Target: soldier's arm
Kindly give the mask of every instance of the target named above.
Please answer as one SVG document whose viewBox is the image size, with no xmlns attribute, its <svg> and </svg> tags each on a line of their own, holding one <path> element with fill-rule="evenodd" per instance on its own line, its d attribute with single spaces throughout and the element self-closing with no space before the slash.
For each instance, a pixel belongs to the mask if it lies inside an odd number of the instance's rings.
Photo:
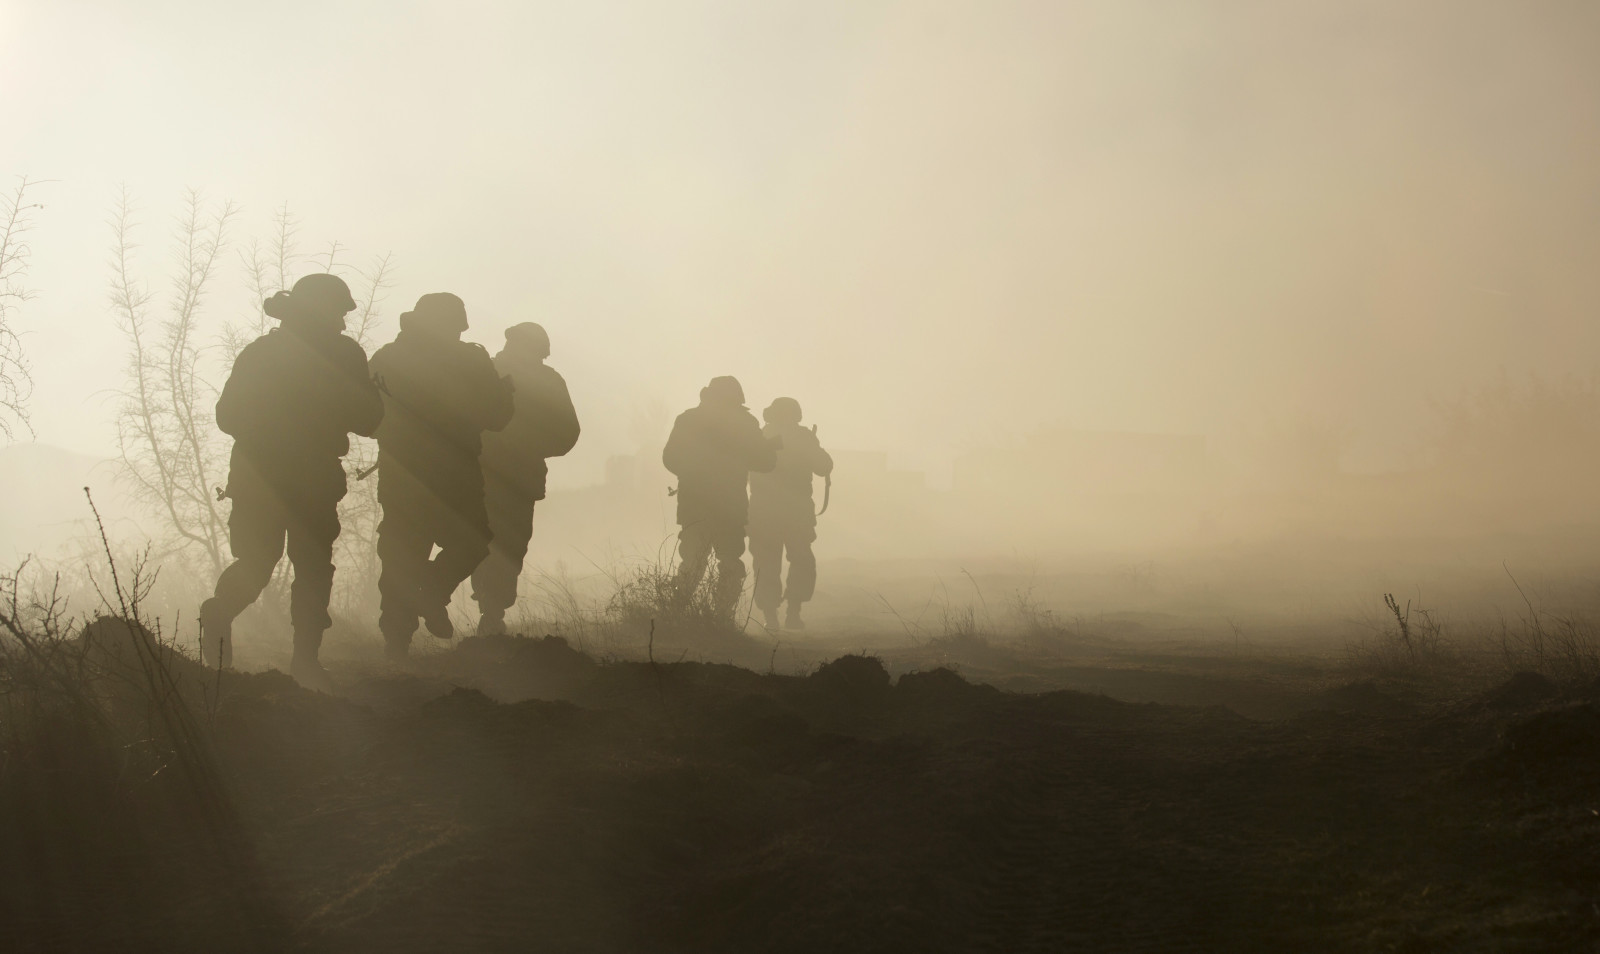
<svg viewBox="0 0 1600 954">
<path fill-rule="evenodd" d="M 349 344 L 341 349 L 341 403 L 345 430 L 368 438 L 376 432 L 385 411 L 382 396 L 375 382 L 364 351 L 359 344 L 348 338 Z"/>
<path fill-rule="evenodd" d="M 748 420 L 747 439 L 748 469 L 753 472 L 768 473 L 776 468 L 778 451 L 784 446 L 781 437 L 775 434 L 769 437 L 763 433 L 753 417 Z"/>
<path fill-rule="evenodd" d="M 683 419 L 681 415 L 675 422 L 668 439 L 663 449 L 662 458 L 663 464 L 667 470 L 676 476 L 681 476 L 686 468 L 684 441 L 682 434 L 683 426 Z"/>
<path fill-rule="evenodd" d="M 580 426 L 570 394 L 564 379 L 556 371 L 550 370 L 550 399 L 545 409 L 550 421 L 550 442 L 543 456 L 548 457 L 562 457 L 573 449 L 580 435 Z"/>
<path fill-rule="evenodd" d="M 238 356 L 216 404 L 216 422 L 221 431 L 236 438 L 252 429 L 252 425 L 267 400 L 267 395 L 263 393 L 258 348 L 253 344 L 245 347 Z"/>
<path fill-rule="evenodd" d="M 834 468 L 834 461 L 830 454 L 817 442 L 814 448 L 813 473 L 817 476 L 829 476 Z"/>
<path fill-rule="evenodd" d="M 501 431 L 510 423 L 514 410 L 514 388 L 510 377 L 501 375 L 492 358 L 481 345 L 471 344 L 474 381 L 478 382 L 476 418 L 481 429 L 487 431 Z"/>
</svg>

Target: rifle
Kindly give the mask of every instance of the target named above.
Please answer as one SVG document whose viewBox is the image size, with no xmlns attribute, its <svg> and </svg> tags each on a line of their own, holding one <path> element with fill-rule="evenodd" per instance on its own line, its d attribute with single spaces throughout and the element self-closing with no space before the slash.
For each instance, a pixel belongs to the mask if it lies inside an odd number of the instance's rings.
<svg viewBox="0 0 1600 954">
<path fill-rule="evenodd" d="M 816 516 L 820 517 L 826 512 L 831 502 L 831 473 L 825 476 L 825 486 L 824 501 L 822 507 L 816 511 Z M 813 424 L 811 429 L 814 436 L 817 434 L 817 425 Z"/>
</svg>

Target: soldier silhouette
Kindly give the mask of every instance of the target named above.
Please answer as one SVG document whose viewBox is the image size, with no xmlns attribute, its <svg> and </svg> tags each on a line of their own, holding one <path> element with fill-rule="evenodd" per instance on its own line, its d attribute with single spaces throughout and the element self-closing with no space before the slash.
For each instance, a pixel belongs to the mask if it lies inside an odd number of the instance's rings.
<svg viewBox="0 0 1600 954">
<path fill-rule="evenodd" d="M 748 481 L 750 473 L 772 470 L 781 440 L 764 436 L 756 419 L 745 406 L 742 386 L 731 375 L 714 378 L 701 392 L 701 404 L 678 415 L 662 455 L 665 467 L 678 478 L 677 507 L 680 563 L 676 599 L 685 606 L 701 582 L 713 550 L 719 562 L 714 604 L 717 615 L 730 619 L 738 602 L 746 572 L 743 559 L 748 508 Z"/>
<path fill-rule="evenodd" d="M 505 428 L 513 412 L 512 383 L 499 375 L 484 347 L 459 340 L 469 323 L 462 299 L 448 292 L 422 295 L 413 310 L 401 315 L 399 336 L 374 354 L 371 365 L 387 408 L 378 432 L 378 495 L 383 514 L 378 530 L 380 625 L 390 659 L 405 659 L 420 617 L 432 635 L 447 640 L 455 635 L 447 610 L 452 593 L 489 552 L 489 532 L 480 459 L 483 432 Z"/>
<path fill-rule="evenodd" d="M 800 606 L 814 596 L 817 570 L 812 545 L 816 538 L 817 519 L 814 502 L 814 476 L 830 476 L 834 460 L 821 446 L 814 430 L 801 426 L 802 410 L 795 398 L 779 397 L 763 412 L 764 434 L 782 440 L 775 467 L 768 473 L 753 473 L 750 478 L 749 519 L 749 544 L 755 577 L 753 602 L 762 611 L 766 627 L 774 630 L 778 625 L 777 608 L 786 601 L 785 628 L 804 628 Z M 786 587 L 782 570 L 785 551 L 790 562 Z"/>
<path fill-rule="evenodd" d="M 488 555 L 472 574 L 473 595 L 480 608 L 479 636 L 505 633 L 504 613 L 516 602 L 518 581 L 531 537 L 535 504 L 546 496 L 547 458 L 563 456 L 573 448 L 581 430 L 564 378 L 544 363 L 550 352 L 549 336 L 540 324 L 529 322 L 510 327 L 505 333 L 506 347 L 493 359 L 497 371 L 510 377 L 515 389 L 512 421 L 501 431 L 484 435 L 481 461 L 485 480 L 485 503 L 491 536 Z"/>
<path fill-rule="evenodd" d="M 384 415 L 384 406 L 369 373 L 366 354 L 358 343 L 343 334 L 345 314 L 357 307 L 345 282 L 332 274 L 312 274 L 263 302 L 264 311 L 281 324 L 240 351 L 215 408 L 218 427 L 234 438 L 226 495 L 233 501 L 228 530 L 234 561 L 218 578 L 213 596 L 201 605 L 202 655 L 208 665 L 231 666 L 233 620 L 259 597 L 286 549 L 295 574 L 291 588 L 291 618 L 294 632 L 291 676 L 307 686 L 326 688 L 327 675 L 317 659 L 324 631 L 332 624 L 328 609 L 334 573 L 331 550 L 341 530 L 336 506 L 347 490 L 341 457 L 349 451 L 349 433 L 372 436 Z"/>
</svg>

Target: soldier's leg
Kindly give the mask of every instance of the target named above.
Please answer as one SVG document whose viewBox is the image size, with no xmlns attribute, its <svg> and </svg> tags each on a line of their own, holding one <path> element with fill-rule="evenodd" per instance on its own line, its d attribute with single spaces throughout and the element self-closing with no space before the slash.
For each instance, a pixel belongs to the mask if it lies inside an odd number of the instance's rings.
<svg viewBox="0 0 1600 954">
<path fill-rule="evenodd" d="M 704 576 L 712 549 L 712 535 L 707 524 L 703 521 L 683 526 L 679 535 L 679 562 L 676 597 L 680 608 L 690 604 Z"/>
<path fill-rule="evenodd" d="M 391 657 L 403 658 L 406 654 L 421 614 L 421 589 L 428 570 L 428 559 L 434 542 L 412 514 L 387 506 L 378 528 L 377 552 L 381 566 L 379 579 L 380 607 L 379 627 Z"/>
<path fill-rule="evenodd" d="M 802 603 L 813 599 L 817 578 L 817 566 L 813 546 L 816 537 L 815 528 L 798 527 L 789 535 L 785 542 L 789 567 L 784 599 L 791 604 Z"/>
<path fill-rule="evenodd" d="M 430 633 L 442 639 L 453 638 L 454 632 L 448 614 L 448 605 L 456 589 L 490 553 L 488 521 L 482 498 L 464 501 L 446 507 L 438 516 L 439 522 L 435 537 L 440 549 L 429 565 L 429 575 L 423 594 L 423 619 Z"/>
<path fill-rule="evenodd" d="M 814 596 L 817 575 L 816 560 L 813 547 L 816 536 L 814 527 L 801 526 L 794 529 L 785 542 L 789 563 L 788 579 L 784 597 L 788 604 L 786 624 L 792 628 L 803 628 L 800 613 L 800 605 Z"/>
<path fill-rule="evenodd" d="M 782 600 L 783 589 L 782 564 L 784 544 L 783 537 L 770 531 L 752 532 L 749 538 L 749 547 L 754 577 L 753 598 L 755 604 L 762 612 L 769 627 L 776 625 L 776 612 Z"/>
<path fill-rule="evenodd" d="M 535 501 L 504 487 L 491 484 L 485 500 L 490 532 L 489 554 L 472 573 L 473 597 L 480 609 L 479 635 L 504 633 L 504 613 L 516 603 L 518 582 L 531 537 Z"/>
<path fill-rule="evenodd" d="M 743 560 L 746 542 L 744 525 L 718 527 L 713 535 L 713 545 L 718 559 L 718 570 L 715 608 L 718 615 L 725 618 L 731 618 L 737 608 L 746 577 L 746 568 Z"/>
<path fill-rule="evenodd" d="M 234 560 L 219 576 L 212 598 L 205 601 L 200 608 L 203 662 L 209 667 L 231 667 L 231 624 L 238 615 L 255 602 L 270 581 L 274 570 L 284 551 L 287 517 L 283 504 L 268 492 L 235 498 L 229 520 L 229 538 Z"/>
<path fill-rule="evenodd" d="M 328 612 L 335 569 L 332 558 L 334 544 L 340 532 L 336 497 L 330 496 L 308 501 L 297 507 L 288 529 L 287 550 L 294 572 L 290 593 L 290 610 L 294 633 L 294 662 L 290 672 L 299 678 L 303 675 L 315 676 L 322 671 L 317 659 L 323 634 L 332 621 Z"/>
</svg>

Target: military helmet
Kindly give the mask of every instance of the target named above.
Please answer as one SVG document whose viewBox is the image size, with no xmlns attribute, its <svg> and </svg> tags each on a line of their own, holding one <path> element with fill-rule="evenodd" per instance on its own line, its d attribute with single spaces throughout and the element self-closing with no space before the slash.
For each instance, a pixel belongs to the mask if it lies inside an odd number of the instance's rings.
<svg viewBox="0 0 1600 954">
<path fill-rule="evenodd" d="M 506 329 L 505 338 L 508 345 L 515 345 L 532 349 L 538 351 L 541 357 L 548 357 L 550 353 L 550 342 L 547 332 L 540 324 L 533 322 L 523 322 Z"/>
<path fill-rule="evenodd" d="M 341 318 L 357 306 L 345 281 L 336 275 L 325 273 L 315 273 L 300 278 L 289 291 L 279 291 L 263 303 L 265 314 L 282 321 L 291 321 L 304 318 Z"/>
<path fill-rule="evenodd" d="M 777 397 L 763 412 L 763 420 L 769 423 L 778 424 L 798 424 L 802 419 L 802 411 L 798 401 L 790 397 Z"/>
<path fill-rule="evenodd" d="M 738 380 L 732 376 L 719 376 L 713 378 L 701 393 L 702 400 L 709 400 L 715 403 L 728 403 L 738 406 L 743 406 L 745 401 L 744 393 Z"/>
<path fill-rule="evenodd" d="M 414 327 L 438 333 L 458 335 L 469 327 L 464 302 L 453 293 L 429 293 L 421 296 L 412 310 L 404 313 L 399 317 L 402 328 Z"/>
</svg>

